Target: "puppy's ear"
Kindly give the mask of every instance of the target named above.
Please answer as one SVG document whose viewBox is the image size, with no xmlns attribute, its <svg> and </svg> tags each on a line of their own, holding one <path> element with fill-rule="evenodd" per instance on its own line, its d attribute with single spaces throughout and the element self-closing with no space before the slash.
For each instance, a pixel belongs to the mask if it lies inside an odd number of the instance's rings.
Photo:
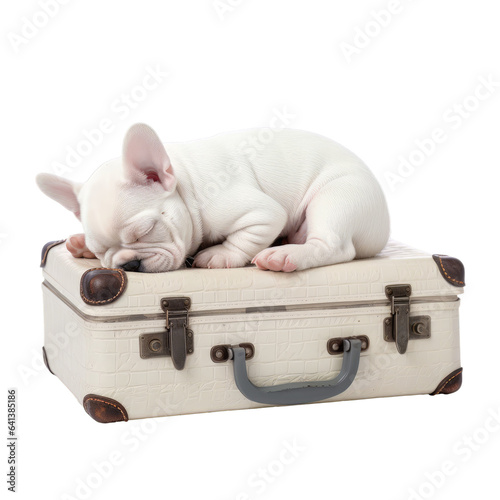
<svg viewBox="0 0 500 500">
<path fill-rule="evenodd" d="M 82 185 L 52 174 L 42 173 L 37 176 L 36 179 L 38 186 L 44 194 L 56 201 L 75 214 L 75 216 L 80 220 L 80 206 L 77 197 Z"/>
<path fill-rule="evenodd" d="M 148 126 L 144 124 L 135 124 L 130 128 L 125 137 L 123 145 L 123 156 L 125 175 L 128 179 L 135 183 L 144 185 L 157 183 L 161 184 L 166 191 L 173 191 L 176 185 L 176 181 L 170 160 L 162 143 L 154 131 Z"/>
</svg>

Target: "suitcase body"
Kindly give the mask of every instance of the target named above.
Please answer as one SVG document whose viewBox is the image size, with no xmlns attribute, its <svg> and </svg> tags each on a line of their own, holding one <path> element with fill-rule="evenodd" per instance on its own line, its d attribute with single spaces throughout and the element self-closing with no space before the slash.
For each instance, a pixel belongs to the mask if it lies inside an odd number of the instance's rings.
<svg viewBox="0 0 500 500">
<path fill-rule="evenodd" d="M 259 270 L 254 267 L 235 269 L 183 269 L 169 273 L 143 274 L 101 268 L 97 260 L 74 259 L 60 241 L 46 245 L 42 253 L 45 330 L 44 356 L 47 366 L 68 388 L 96 421 L 108 422 L 159 416 L 294 404 L 416 394 L 446 394 L 460 389 L 461 381 L 459 334 L 459 295 L 464 290 L 464 270 L 460 261 L 443 255 L 432 256 L 392 241 L 377 257 L 287 274 Z"/>
</svg>

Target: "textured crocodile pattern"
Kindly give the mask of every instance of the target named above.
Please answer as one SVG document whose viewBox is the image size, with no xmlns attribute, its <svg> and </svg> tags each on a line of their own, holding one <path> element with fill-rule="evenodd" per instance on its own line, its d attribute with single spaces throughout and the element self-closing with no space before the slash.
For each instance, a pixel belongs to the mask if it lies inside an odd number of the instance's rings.
<svg viewBox="0 0 500 500">
<path fill-rule="evenodd" d="M 139 314 L 157 314 L 161 312 L 160 301 L 162 297 L 175 296 L 189 296 L 192 303 L 191 311 L 207 311 L 231 308 L 264 307 L 280 305 L 303 305 L 319 303 L 386 300 L 385 285 L 395 283 L 411 283 L 413 297 L 455 295 L 463 292 L 445 281 L 431 256 L 393 241 L 380 255 L 372 259 L 365 259 L 293 273 L 265 272 L 252 267 L 232 269 L 182 269 L 174 272 L 153 274 L 129 273 L 127 289 L 115 302 L 96 308 L 84 303 L 80 296 L 79 279 L 85 271 L 99 266 L 99 261 L 92 259 L 74 259 L 64 246 L 54 248 L 49 254 L 44 272 L 45 279 L 57 289 L 85 314 L 104 316 Z"/>
<path fill-rule="evenodd" d="M 164 321 L 154 320 L 123 323 L 95 323 L 84 321 L 47 289 L 44 289 L 45 319 L 45 347 L 52 370 L 82 403 L 86 394 L 96 394 L 115 400 L 126 408 L 130 419 L 158 416 L 259 407 L 263 405 L 249 401 L 241 395 L 234 383 L 231 362 L 216 364 L 210 358 L 211 347 L 218 344 L 254 343 L 255 355 L 248 363 L 249 378 L 258 385 L 270 385 L 307 380 L 326 380 L 339 372 L 342 360 L 341 356 L 330 356 L 326 349 L 327 339 L 364 334 L 370 338 L 370 348 L 362 354 L 357 378 L 348 390 L 330 401 L 431 393 L 446 376 L 460 367 L 458 310 L 460 301 L 412 305 L 412 313 L 432 316 L 431 339 L 411 340 L 405 355 L 398 355 L 394 344 L 383 341 L 383 321 L 388 313 L 388 307 L 382 306 L 368 308 L 324 309 L 312 311 L 241 314 L 190 318 L 190 328 L 194 331 L 195 351 L 189 356 L 184 371 L 176 371 L 169 357 L 141 359 L 139 355 L 139 335 L 164 330 Z M 398 276 L 392 276 L 391 282 L 398 282 Z"/>
</svg>

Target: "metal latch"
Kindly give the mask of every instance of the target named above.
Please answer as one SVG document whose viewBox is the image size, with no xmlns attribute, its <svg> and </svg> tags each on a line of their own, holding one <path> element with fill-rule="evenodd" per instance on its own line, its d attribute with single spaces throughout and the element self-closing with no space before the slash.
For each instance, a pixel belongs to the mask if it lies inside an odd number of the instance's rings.
<svg viewBox="0 0 500 500">
<path fill-rule="evenodd" d="M 429 338 L 430 334 L 431 320 L 429 316 L 410 316 L 410 302 L 412 290 L 411 285 L 390 285 L 385 288 L 386 296 L 391 300 L 391 315 L 393 316 L 384 319 L 384 339 L 388 342 L 395 342 L 397 350 L 401 355 L 406 352 L 409 340 Z"/>
<path fill-rule="evenodd" d="M 165 331 L 158 333 L 144 334 L 140 336 L 140 356 L 144 359 L 162 356 L 171 356 L 174 367 L 178 370 L 183 370 L 187 355 L 194 353 L 194 339 L 193 332 L 188 327 L 188 317 L 191 301 L 189 297 L 177 297 L 175 298 L 163 298 L 161 301 L 161 306 L 166 316 L 166 322 Z"/>
</svg>

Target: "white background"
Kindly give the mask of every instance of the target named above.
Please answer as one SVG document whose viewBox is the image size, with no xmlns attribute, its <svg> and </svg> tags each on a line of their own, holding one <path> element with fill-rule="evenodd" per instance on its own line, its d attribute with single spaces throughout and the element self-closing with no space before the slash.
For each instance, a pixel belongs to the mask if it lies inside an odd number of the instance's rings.
<svg viewBox="0 0 500 500">
<path fill-rule="evenodd" d="M 95 465 L 119 454 L 121 461 L 87 498 L 156 498 L 233 500 L 239 498 L 362 498 L 389 499 L 498 497 L 500 423 L 485 430 L 490 412 L 500 413 L 498 382 L 498 184 L 499 180 L 500 86 L 493 87 L 488 97 L 480 88 L 481 102 L 473 97 L 481 78 L 500 83 L 498 2 L 483 0 L 392 0 L 360 1 L 222 0 L 218 11 L 211 0 L 171 1 L 68 1 L 40 28 L 25 27 L 29 21 L 45 22 L 37 1 L 4 2 L 1 17 L 1 145 L 2 160 L 0 245 L 4 388 L 17 387 L 19 394 L 19 455 L 18 498 L 84 498 L 76 486 L 91 477 L 96 485 Z M 452 396 L 420 396 L 220 413 L 102 425 L 90 419 L 62 383 L 39 364 L 43 340 L 39 256 L 43 243 L 80 231 L 77 219 L 38 191 L 33 178 L 41 171 L 52 172 L 104 117 L 112 121 L 113 129 L 64 175 L 83 181 L 100 163 L 119 155 L 124 131 L 140 120 L 153 126 L 164 141 L 196 139 L 229 130 L 268 125 L 276 109 L 295 115 L 288 126 L 325 134 L 353 150 L 373 169 L 387 194 L 392 217 L 392 236 L 429 252 L 457 256 L 465 263 L 467 286 L 461 309 L 462 360 L 465 371 L 463 388 Z M 416 147 L 415 141 L 428 139 L 440 127 L 446 138 L 392 189 L 387 177 Z M 125 108 L 119 101 L 143 81 L 149 66 L 170 73 L 154 90 L 134 93 L 143 100 Z M 286 440 L 302 449 L 290 464 L 277 465 Z M 445 477 L 435 472 L 451 461 L 453 473 Z M 269 481 L 255 482 L 256 474 L 270 468 Z M 468 117 L 455 118 L 465 100 Z M 394 14 L 373 16 L 391 7 Z M 357 51 L 346 57 L 347 44 Z"/>
</svg>

